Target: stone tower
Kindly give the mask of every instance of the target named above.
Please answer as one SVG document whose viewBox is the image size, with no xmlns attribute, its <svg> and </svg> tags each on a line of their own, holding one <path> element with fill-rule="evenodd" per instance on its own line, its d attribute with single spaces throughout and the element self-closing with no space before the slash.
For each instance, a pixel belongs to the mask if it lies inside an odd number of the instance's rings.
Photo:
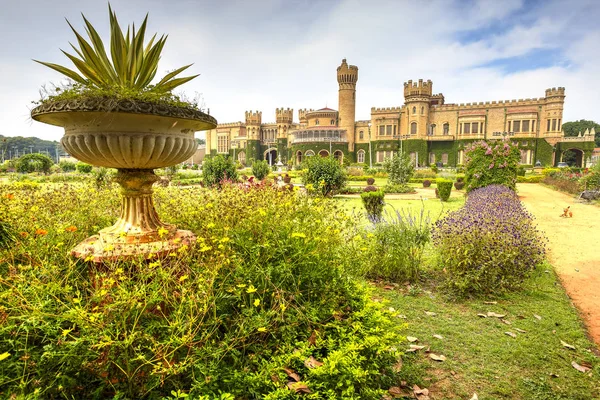
<svg viewBox="0 0 600 400">
<path fill-rule="evenodd" d="M 545 94 L 545 105 L 543 106 L 543 110 L 540 117 L 540 132 L 544 135 L 558 137 L 562 137 L 562 118 L 565 96 L 565 87 L 554 88 L 546 89 Z"/>
<path fill-rule="evenodd" d="M 354 151 L 355 127 L 355 122 L 356 86 L 358 78 L 358 67 L 353 65 L 348 65 L 345 58 L 343 59 L 341 64 L 337 69 L 337 78 L 339 86 L 339 119 L 338 126 L 346 131 L 348 143 L 348 151 Z"/>
<path fill-rule="evenodd" d="M 260 132 L 261 126 L 262 112 L 258 111 L 254 112 L 250 111 L 245 111 L 245 120 L 247 136 L 248 140 L 260 140 Z"/>
<path fill-rule="evenodd" d="M 418 83 L 411 80 L 404 83 L 404 94 L 407 113 L 406 114 L 404 128 L 400 134 L 410 134 L 412 138 L 424 138 L 428 132 L 429 110 L 432 94 L 432 81 L 428 79 L 425 83 L 423 79 L 419 79 Z M 412 127 L 416 122 L 416 129 Z"/>
<path fill-rule="evenodd" d="M 287 108 L 288 109 L 280 108 L 276 108 L 276 121 L 278 128 L 277 132 L 277 137 L 281 139 L 287 139 L 287 132 L 289 131 L 290 127 L 293 122 L 293 109 Z"/>
</svg>

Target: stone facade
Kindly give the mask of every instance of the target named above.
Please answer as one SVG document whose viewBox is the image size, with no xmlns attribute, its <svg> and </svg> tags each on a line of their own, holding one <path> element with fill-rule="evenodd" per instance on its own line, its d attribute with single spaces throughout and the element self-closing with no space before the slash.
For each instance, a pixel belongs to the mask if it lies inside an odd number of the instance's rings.
<svg viewBox="0 0 600 400">
<path fill-rule="evenodd" d="M 564 151 L 571 150 L 580 153 L 582 164 L 591 157 L 594 137 L 587 133 L 575 138 L 565 138 L 561 128 L 565 91 L 563 87 L 547 89 L 544 96 L 539 98 L 455 104 L 446 102 L 443 94 L 434 94 L 432 80 L 409 81 L 404 83 L 404 105 L 395 107 L 371 108 L 371 120 L 355 121 L 356 87 L 358 80 L 358 68 L 343 61 L 337 69 L 337 79 L 339 87 L 338 111 L 328 108 L 298 110 L 298 123 L 293 122 L 293 109 L 275 109 L 275 123 L 262 123 L 262 112 L 247 111 L 243 122 L 221 124 L 207 134 L 207 147 L 211 154 L 233 154 L 235 149 L 237 159 L 243 164 L 249 165 L 253 159 L 267 159 L 272 165 L 278 161 L 299 164 L 305 156 L 319 155 L 324 156 L 331 155 L 352 163 L 377 164 L 400 151 L 407 151 L 419 166 L 441 164 L 445 166 L 454 166 L 463 163 L 463 146 L 475 140 L 511 138 L 521 146 L 522 164 L 557 165 Z"/>
</svg>

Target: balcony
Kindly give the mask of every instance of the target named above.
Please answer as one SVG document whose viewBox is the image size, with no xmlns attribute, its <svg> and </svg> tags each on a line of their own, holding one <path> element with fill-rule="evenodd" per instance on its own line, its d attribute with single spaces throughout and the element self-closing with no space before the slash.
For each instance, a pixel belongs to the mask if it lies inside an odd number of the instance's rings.
<svg viewBox="0 0 600 400">
<path fill-rule="evenodd" d="M 292 140 L 292 144 L 305 143 L 317 142 L 328 143 L 348 143 L 345 130 L 334 129 L 336 130 L 310 130 L 298 131 L 293 133 L 294 139 Z"/>
</svg>

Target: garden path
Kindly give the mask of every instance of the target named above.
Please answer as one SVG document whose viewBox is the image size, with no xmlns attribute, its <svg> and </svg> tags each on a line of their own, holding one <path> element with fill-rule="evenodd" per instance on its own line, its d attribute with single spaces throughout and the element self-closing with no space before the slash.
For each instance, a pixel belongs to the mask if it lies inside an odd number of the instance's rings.
<svg viewBox="0 0 600 400">
<path fill-rule="evenodd" d="M 517 184 L 519 197 L 528 210 L 533 213 L 540 229 L 544 231 L 549 241 L 549 261 L 554 267 L 568 295 L 579 310 L 588 328 L 589 334 L 600 349 L 600 251 L 598 247 L 600 243 L 600 207 L 581 202 L 572 196 L 548 188 L 537 184 Z M 568 205 L 573 214 L 572 218 L 564 218 L 560 216 Z"/>
</svg>

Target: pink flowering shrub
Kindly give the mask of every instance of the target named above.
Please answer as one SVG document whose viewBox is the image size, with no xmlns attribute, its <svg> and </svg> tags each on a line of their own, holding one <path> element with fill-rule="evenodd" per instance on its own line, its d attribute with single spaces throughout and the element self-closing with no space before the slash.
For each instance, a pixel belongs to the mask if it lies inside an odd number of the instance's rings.
<svg viewBox="0 0 600 400">
<path fill-rule="evenodd" d="M 469 192 L 475 189 L 493 184 L 503 185 L 514 190 L 515 189 L 517 173 L 520 157 L 518 145 L 507 140 L 500 141 L 479 141 L 471 144 L 465 148 L 465 176 L 467 183 L 466 190 Z"/>
</svg>

